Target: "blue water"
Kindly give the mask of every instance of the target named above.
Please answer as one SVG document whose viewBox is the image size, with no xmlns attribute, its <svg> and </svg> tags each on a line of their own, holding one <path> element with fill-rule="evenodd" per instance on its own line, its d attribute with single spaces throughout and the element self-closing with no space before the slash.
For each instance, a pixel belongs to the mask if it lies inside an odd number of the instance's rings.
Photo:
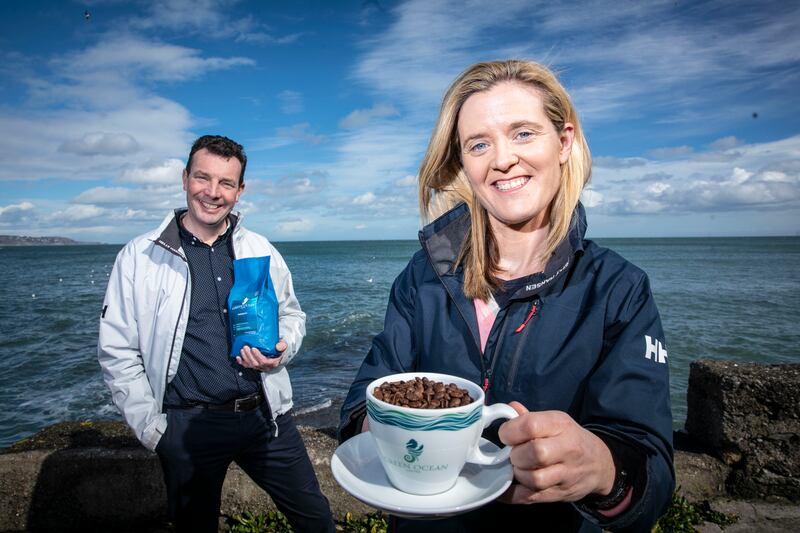
<svg viewBox="0 0 800 533">
<path fill-rule="evenodd" d="M 779 238 L 605 239 L 598 242 L 613 249 L 648 272 L 667 335 L 675 428 L 683 426 L 689 363 L 697 357 L 767 362 L 800 362 L 800 237 Z M 0 288 L 0 449 L 56 421 L 89 419 L 120 419 L 100 375 L 96 357 L 97 324 L 108 274 L 120 245 L 0 248 L 0 268 L 6 277 Z M 297 408 L 312 411 L 334 404 L 343 396 L 375 333 L 381 330 L 387 297 L 392 281 L 419 246 L 415 241 L 276 243 L 293 273 L 297 295 L 308 318 L 308 333 L 301 352 L 290 367 Z"/>
</svg>

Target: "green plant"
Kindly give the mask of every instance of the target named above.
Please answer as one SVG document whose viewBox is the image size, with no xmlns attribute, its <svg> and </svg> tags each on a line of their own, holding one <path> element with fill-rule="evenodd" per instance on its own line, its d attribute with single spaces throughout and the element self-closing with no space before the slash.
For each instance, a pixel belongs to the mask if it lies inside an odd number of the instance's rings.
<svg viewBox="0 0 800 533">
<path fill-rule="evenodd" d="M 660 517 L 652 531 L 654 533 L 695 533 L 694 525 L 698 525 L 702 522 L 702 518 L 694 505 L 680 495 L 677 489 L 672 496 L 670 505 L 666 512 Z"/>
<path fill-rule="evenodd" d="M 350 512 L 346 513 L 344 520 L 339 522 L 337 529 L 347 533 L 386 533 L 388 525 L 382 513 L 378 511 L 366 515 L 356 520 Z"/>
<path fill-rule="evenodd" d="M 726 514 L 712 509 L 708 500 L 705 500 L 695 505 L 703 520 L 717 524 L 723 529 L 728 526 L 738 522 L 738 516 L 731 514 Z"/>
<path fill-rule="evenodd" d="M 723 528 L 734 523 L 738 520 L 737 516 L 714 511 L 707 500 L 697 504 L 689 502 L 686 498 L 679 494 L 680 487 L 673 493 L 670 506 L 657 522 L 651 533 L 693 533 L 697 530 L 693 527 L 705 521 L 714 523 Z"/>
<path fill-rule="evenodd" d="M 246 511 L 240 515 L 235 515 L 229 518 L 228 523 L 230 529 L 230 533 L 292 533 L 292 529 L 285 515 L 278 511 L 270 511 L 265 514 L 256 514 Z"/>
<path fill-rule="evenodd" d="M 286 517 L 278 511 L 271 511 L 265 514 L 256 514 L 246 511 L 240 515 L 229 517 L 227 521 L 230 533 L 292 533 L 292 529 Z M 347 512 L 343 520 L 337 523 L 336 530 L 346 533 L 386 533 L 388 525 L 384 515 L 380 512 L 374 512 L 355 519 L 351 512 Z"/>
</svg>

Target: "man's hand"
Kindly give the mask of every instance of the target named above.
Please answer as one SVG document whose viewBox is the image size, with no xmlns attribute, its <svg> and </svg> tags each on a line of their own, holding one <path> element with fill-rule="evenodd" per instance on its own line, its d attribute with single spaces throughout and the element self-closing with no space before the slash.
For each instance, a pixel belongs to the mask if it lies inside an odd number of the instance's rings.
<svg viewBox="0 0 800 533">
<path fill-rule="evenodd" d="M 520 484 L 513 484 L 499 499 L 507 503 L 530 503 L 568 501 L 576 501 L 591 493 L 607 494 L 611 491 L 615 476 L 615 468 L 610 451 L 603 441 L 591 432 L 583 428 L 567 414 L 561 411 L 530 412 L 518 402 L 511 402 L 511 406 L 521 415 L 504 423 L 499 430 L 500 441 L 513 447 L 510 456 L 515 478 Z"/>
<path fill-rule="evenodd" d="M 235 358 L 238 363 L 246 368 L 252 368 L 261 371 L 269 371 L 279 366 L 282 359 L 282 355 L 278 357 L 272 358 L 265 357 L 258 349 L 248 346 L 244 346 L 240 352 L 240 355 Z M 276 345 L 276 350 L 280 353 L 284 352 L 289 345 L 281 338 Z"/>
</svg>

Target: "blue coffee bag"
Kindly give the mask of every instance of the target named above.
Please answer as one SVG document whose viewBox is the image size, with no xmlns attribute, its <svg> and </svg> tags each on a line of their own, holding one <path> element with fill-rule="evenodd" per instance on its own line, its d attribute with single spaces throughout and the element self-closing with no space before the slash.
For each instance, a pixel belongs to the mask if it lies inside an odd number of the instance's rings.
<svg viewBox="0 0 800 533">
<path fill-rule="evenodd" d="M 231 357 L 237 357 L 244 346 L 256 347 L 266 357 L 277 357 L 281 354 L 274 349 L 280 339 L 279 332 L 278 305 L 273 283 L 269 274 L 270 256 L 234 259 L 234 283 L 230 291 L 228 299 L 231 339 Z"/>
</svg>

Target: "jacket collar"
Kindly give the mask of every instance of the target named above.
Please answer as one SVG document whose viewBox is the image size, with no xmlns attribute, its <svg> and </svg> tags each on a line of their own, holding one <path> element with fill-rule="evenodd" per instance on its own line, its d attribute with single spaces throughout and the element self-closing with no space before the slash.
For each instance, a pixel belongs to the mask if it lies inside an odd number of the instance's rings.
<svg viewBox="0 0 800 533">
<path fill-rule="evenodd" d="M 466 204 L 461 203 L 426 226 L 419 233 L 419 238 L 422 245 L 427 251 L 433 266 L 439 276 L 455 275 L 456 271 L 455 263 L 460 252 L 463 241 L 467 237 L 470 226 L 470 213 Z M 584 250 L 584 238 L 587 227 L 585 211 L 580 201 L 572 215 L 571 227 L 566 239 L 559 244 L 543 272 L 534 277 L 531 282 L 516 293 L 514 298 L 523 298 L 562 286 L 574 258 Z"/>
<path fill-rule="evenodd" d="M 181 247 L 180 230 L 178 224 L 178 220 L 189 210 L 185 208 L 176 208 L 174 212 L 166 216 L 159 226 L 150 234 L 149 239 L 155 243 L 165 248 L 175 254 L 184 257 Z M 237 211 L 232 211 L 229 215 L 230 222 L 233 226 L 232 236 L 236 236 L 240 227 L 241 213 Z"/>
</svg>

